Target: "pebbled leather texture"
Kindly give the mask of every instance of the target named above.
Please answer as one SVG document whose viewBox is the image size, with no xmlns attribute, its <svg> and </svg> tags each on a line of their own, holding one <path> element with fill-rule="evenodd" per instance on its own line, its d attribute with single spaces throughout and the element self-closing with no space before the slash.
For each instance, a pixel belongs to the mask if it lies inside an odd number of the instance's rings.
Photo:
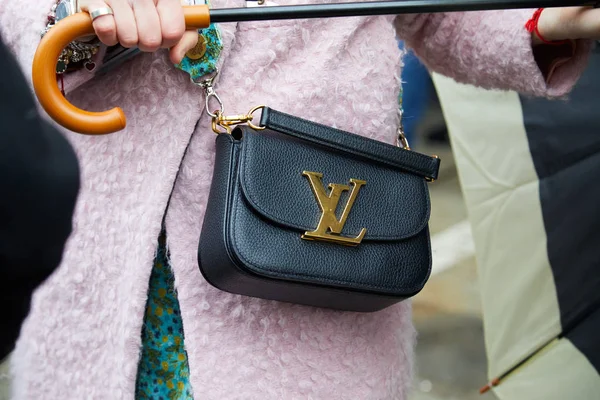
<svg viewBox="0 0 600 400">
<path fill-rule="evenodd" d="M 229 292 L 268 299 L 343 310 L 367 312 L 379 310 L 418 293 L 429 277 L 431 266 L 431 254 L 427 222 L 429 218 L 429 195 L 423 176 L 411 173 L 401 166 L 375 162 L 367 157 L 355 157 L 352 153 L 270 129 L 258 132 L 245 127 L 236 130 L 234 136 L 222 134 L 217 137 L 215 170 L 199 246 L 199 264 L 204 277 L 215 287 Z M 351 177 L 368 181 L 360 190 L 342 233 L 355 236 L 364 226 L 367 230 L 366 238 L 356 247 L 301 239 L 301 234 L 316 227 L 321 213 L 303 170 L 310 170 L 323 173 L 323 184 L 333 183 L 348 184 Z M 321 129 L 318 125 L 315 129 L 318 136 Z M 339 203 L 346 204 L 343 196 Z"/>
<path fill-rule="evenodd" d="M 245 128 L 240 158 L 240 182 L 243 194 L 254 210 L 270 220 L 286 227 L 302 232 L 313 229 L 317 226 L 321 213 L 307 177 L 301 174 L 305 170 L 323 173 L 322 184 L 326 188 L 329 183 L 349 185 L 351 178 L 367 181 L 359 191 L 342 233 L 347 236 L 357 236 L 362 228 L 366 228 L 365 240 L 397 240 L 414 236 L 428 224 L 430 207 L 427 185 L 423 178 L 391 167 L 344 154 L 334 149 L 318 145 L 270 130 L 258 132 Z M 340 207 L 347 202 L 348 194 L 347 190 L 340 200 Z"/>
<path fill-rule="evenodd" d="M 265 107 L 261 116 L 261 126 L 316 143 L 322 144 L 345 152 L 360 157 L 399 168 L 417 175 L 434 180 L 438 178 L 439 169 L 441 160 L 438 158 L 407 150 L 378 141 L 309 121 Z"/>
<path fill-rule="evenodd" d="M 271 300 L 287 302 L 311 306 L 331 308 L 341 310 L 361 312 L 373 312 L 394 304 L 404 299 L 375 293 L 364 293 L 360 291 L 348 290 L 319 285 L 304 284 L 285 280 L 275 280 L 252 274 L 229 249 L 228 232 L 228 216 L 236 183 L 235 174 L 237 155 L 239 144 L 229 135 L 219 135 L 216 140 L 216 160 L 209 200 L 206 211 L 198 250 L 199 267 L 204 277 L 212 286 L 227 292 Z"/>
</svg>

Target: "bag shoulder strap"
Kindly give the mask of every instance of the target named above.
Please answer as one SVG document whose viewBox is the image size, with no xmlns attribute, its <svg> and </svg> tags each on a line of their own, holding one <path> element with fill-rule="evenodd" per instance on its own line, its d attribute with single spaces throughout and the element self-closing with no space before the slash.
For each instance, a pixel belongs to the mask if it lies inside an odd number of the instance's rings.
<svg viewBox="0 0 600 400">
<path fill-rule="evenodd" d="M 421 176 L 429 180 L 437 180 L 440 164 L 440 159 L 371 139 L 316 123 L 293 116 L 265 107 L 262 112 L 260 123 L 264 127 L 270 129 L 302 139 L 330 147 L 399 169 Z"/>
</svg>

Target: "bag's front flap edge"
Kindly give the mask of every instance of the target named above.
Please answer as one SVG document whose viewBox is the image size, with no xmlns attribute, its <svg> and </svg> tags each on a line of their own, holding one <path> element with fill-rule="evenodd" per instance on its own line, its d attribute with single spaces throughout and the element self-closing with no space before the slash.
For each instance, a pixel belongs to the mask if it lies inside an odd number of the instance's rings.
<svg viewBox="0 0 600 400">
<path fill-rule="evenodd" d="M 249 139 L 250 134 L 256 137 L 264 134 L 268 135 L 268 133 L 259 133 L 249 128 L 243 128 L 243 135 L 242 144 L 239 159 L 239 181 L 244 198 L 255 211 L 272 222 L 287 228 L 296 230 L 300 232 L 311 231 L 317 227 L 307 224 L 303 224 L 289 220 L 271 210 L 268 204 L 263 204 L 257 200 L 260 196 L 255 193 L 257 189 L 251 184 L 252 181 L 261 178 L 252 178 L 252 167 L 248 161 L 247 155 L 250 147 L 245 143 L 245 139 Z M 406 229 L 407 224 L 397 224 L 394 230 L 383 234 L 374 234 L 368 229 L 363 241 L 396 241 L 406 239 L 414 236 L 427 227 L 430 215 L 430 201 L 428 193 L 427 183 L 424 180 L 419 184 L 422 185 L 424 202 L 422 215 L 417 216 L 412 220 L 410 226 L 413 229 Z M 261 149 L 261 151 L 269 151 L 269 149 Z M 274 157 L 278 152 L 272 152 Z"/>
<path fill-rule="evenodd" d="M 364 282 L 348 281 L 338 280 L 326 277 L 297 272 L 293 273 L 283 273 L 267 266 L 258 265 L 247 259 L 239 249 L 237 242 L 236 232 L 240 231 L 236 227 L 236 218 L 231 218 L 228 225 L 229 227 L 227 234 L 227 249 L 230 260 L 242 270 L 260 277 L 268 279 L 283 280 L 300 284 L 318 285 L 324 287 L 330 287 L 333 289 L 342 289 L 389 296 L 406 298 L 411 297 L 419 293 L 424 287 L 431 273 L 432 259 L 430 255 L 429 259 L 429 264 L 427 269 L 420 280 L 416 283 L 408 287 L 394 288 L 383 285 L 375 285 Z M 234 216 L 240 204 L 234 201 L 232 209 Z"/>
</svg>

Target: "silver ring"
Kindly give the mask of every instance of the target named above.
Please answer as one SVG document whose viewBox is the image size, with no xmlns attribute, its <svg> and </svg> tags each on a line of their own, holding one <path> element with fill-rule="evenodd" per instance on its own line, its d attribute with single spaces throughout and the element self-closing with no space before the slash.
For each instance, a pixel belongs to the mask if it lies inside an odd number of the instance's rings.
<svg viewBox="0 0 600 400">
<path fill-rule="evenodd" d="M 113 10 L 109 7 L 103 7 L 94 10 L 90 12 L 90 16 L 92 20 L 93 21 L 99 17 L 106 15 L 113 15 Z"/>
</svg>

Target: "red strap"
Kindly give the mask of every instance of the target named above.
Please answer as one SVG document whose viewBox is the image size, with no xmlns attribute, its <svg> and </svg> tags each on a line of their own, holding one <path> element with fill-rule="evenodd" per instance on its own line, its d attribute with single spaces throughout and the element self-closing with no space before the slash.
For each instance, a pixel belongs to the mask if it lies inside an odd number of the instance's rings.
<svg viewBox="0 0 600 400">
<path fill-rule="evenodd" d="M 536 36 L 544 43 L 550 45 L 561 45 L 567 43 L 567 40 L 553 41 L 549 41 L 544 38 L 540 33 L 538 29 L 538 22 L 542 12 L 545 8 L 538 8 L 534 13 L 531 19 L 527 21 L 525 27 L 529 33 L 535 32 Z"/>
</svg>

